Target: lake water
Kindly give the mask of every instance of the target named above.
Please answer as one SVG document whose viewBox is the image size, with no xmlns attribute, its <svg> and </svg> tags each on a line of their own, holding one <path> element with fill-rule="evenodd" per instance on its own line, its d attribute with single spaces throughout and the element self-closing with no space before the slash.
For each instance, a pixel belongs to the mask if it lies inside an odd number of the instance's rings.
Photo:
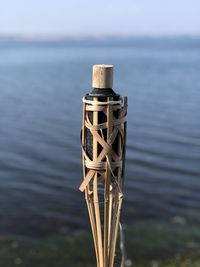
<svg viewBox="0 0 200 267">
<path fill-rule="evenodd" d="M 82 180 L 81 153 L 79 139 L 82 115 L 82 96 L 91 91 L 91 65 L 100 63 L 114 64 L 115 68 L 114 90 L 123 95 L 127 95 L 129 99 L 127 152 L 125 186 L 125 197 L 123 209 L 123 222 L 129 224 L 137 220 L 162 220 L 169 221 L 175 216 L 182 216 L 188 221 L 200 222 L 200 39 L 190 38 L 152 39 L 139 38 L 130 40 L 76 41 L 46 42 L 0 42 L 0 208 L 0 232 L 9 234 L 29 237 L 57 233 L 63 233 L 71 229 L 81 229 L 89 227 L 87 211 L 83 194 L 77 190 Z"/>
</svg>

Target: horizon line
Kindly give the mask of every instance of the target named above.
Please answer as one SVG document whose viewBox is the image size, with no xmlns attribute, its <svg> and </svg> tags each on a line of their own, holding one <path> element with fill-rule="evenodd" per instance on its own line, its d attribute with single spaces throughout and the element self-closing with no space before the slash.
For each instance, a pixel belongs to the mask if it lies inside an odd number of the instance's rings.
<svg viewBox="0 0 200 267">
<path fill-rule="evenodd" d="M 0 41 L 4 41 L 2 40 L 9 41 L 21 41 L 35 41 L 65 41 L 70 40 L 75 41 L 82 40 L 86 40 L 89 38 L 93 40 L 97 40 L 116 39 L 123 39 L 142 38 L 200 38 L 200 34 L 186 34 L 188 33 L 183 34 L 179 33 L 175 34 L 125 34 L 127 35 L 119 34 L 101 34 L 97 35 L 91 34 L 43 34 L 6 34 L 0 33 Z"/>
</svg>

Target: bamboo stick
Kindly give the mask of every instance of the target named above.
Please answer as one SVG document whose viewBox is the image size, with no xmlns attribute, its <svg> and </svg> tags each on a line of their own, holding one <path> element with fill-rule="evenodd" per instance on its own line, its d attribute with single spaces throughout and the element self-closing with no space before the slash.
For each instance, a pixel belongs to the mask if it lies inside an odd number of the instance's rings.
<svg viewBox="0 0 200 267">
<path fill-rule="evenodd" d="M 94 244 L 96 257 L 97 263 L 97 267 L 99 264 L 99 257 L 98 253 L 97 238 L 96 228 L 95 226 L 94 211 L 92 205 L 90 190 L 89 186 L 85 191 L 85 197 L 89 214 L 89 218 L 90 218 L 92 232 Z M 84 128 L 85 116 L 86 109 L 85 111 L 85 102 L 83 105 L 83 120 L 81 142 L 82 140 L 82 144 L 85 144 L 85 132 Z M 85 160 L 82 154 L 83 175 L 85 179 L 86 170 L 85 169 Z"/>
<path fill-rule="evenodd" d="M 106 163 L 106 175 L 104 199 L 105 203 L 104 201 L 104 267 L 108 267 L 108 259 L 109 253 L 108 246 L 109 236 L 108 234 L 110 230 L 109 228 L 110 228 L 109 222 L 110 220 L 110 179 L 111 173 L 110 168 L 111 156 L 111 152 L 108 152 L 106 158 L 107 162 Z M 107 126 L 108 124 L 107 131 L 107 140 L 109 139 L 111 134 L 112 134 L 113 114 L 112 106 L 108 104 L 107 109 Z M 107 101 L 111 101 L 114 99 L 111 97 L 109 97 L 108 96 Z"/>
<path fill-rule="evenodd" d="M 112 267 L 114 263 L 114 259 L 115 257 L 114 253 L 116 249 L 116 244 L 118 232 L 119 224 L 120 213 L 122 201 L 122 198 L 123 196 L 121 192 L 121 183 L 122 185 L 121 177 L 122 179 L 121 175 L 122 173 L 121 168 L 118 167 L 117 172 L 117 182 L 115 190 L 115 202 L 116 204 L 114 208 L 114 215 L 112 224 L 113 228 L 113 230 L 111 236 L 112 236 L 111 241 L 111 250 L 109 262 L 109 267 Z M 118 154 L 120 161 L 122 158 L 122 142 L 120 133 L 118 132 L 117 138 L 118 142 Z"/>
<path fill-rule="evenodd" d="M 99 266 L 99 254 L 98 250 L 97 237 L 97 233 L 95 221 L 94 210 L 92 205 L 93 205 L 90 196 L 88 200 L 87 198 L 86 201 L 88 209 L 91 225 L 92 232 L 94 243 L 95 250 L 97 263 L 97 266 Z"/>
<path fill-rule="evenodd" d="M 113 232 L 113 236 L 111 248 L 112 253 L 111 254 L 112 257 L 110 257 L 110 263 L 109 267 L 113 267 L 114 263 L 115 252 L 116 246 L 117 237 L 118 233 L 119 225 L 120 211 L 121 213 L 122 200 L 123 198 L 120 192 L 121 197 L 120 195 L 119 197 L 119 201 L 117 207 L 118 205 L 116 217 L 114 230 Z"/>
<path fill-rule="evenodd" d="M 94 198 L 94 208 L 96 220 L 97 234 L 97 239 L 99 258 L 99 267 L 104 267 L 103 264 L 103 258 L 102 239 L 101 225 L 100 214 L 99 204 L 98 191 L 98 175 L 96 171 L 93 182 Z M 98 143 L 94 137 L 93 138 L 93 161 L 95 161 L 97 159 L 98 155 Z M 93 113 L 93 125 L 97 125 L 98 123 L 98 113 L 99 112 L 95 111 Z M 94 101 L 98 101 L 98 97 L 97 99 L 95 96 Z"/>
<path fill-rule="evenodd" d="M 122 166 L 122 177 L 121 175 L 122 183 L 122 189 L 123 191 L 124 184 L 124 180 L 125 164 L 126 148 L 126 135 L 127 127 L 127 123 L 126 121 L 123 125 L 123 131 L 124 135 L 123 142 L 123 148 L 122 163 L 123 163 Z M 124 105 L 127 106 L 127 103 L 128 101 L 127 97 L 124 97 Z"/>
<path fill-rule="evenodd" d="M 114 262 L 115 250 L 114 244 L 115 242 L 115 236 L 114 236 L 116 232 L 115 230 L 116 226 L 116 221 L 118 206 L 118 194 L 116 190 L 118 189 L 116 187 L 114 190 L 114 204 L 112 218 L 111 224 L 112 226 L 111 233 L 110 244 L 110 248 L 109 263 L 109 267 L 113 267 L 112 266 L 111 264 Z"/>
<path fill-rule="evenodd" d="M 109 200 L 110 200 L 109 207 L 109 215 L 108 230 L 108 247 L 109 255 L 107 255 L 110 256 L 110 250 L 111 234 L 111 228 L 112 224 L 111 226 L 112 219 L 113 203 L 113 187 L 114 186 L 110 185 Z M 108 261 L 109 261 L 109 257 L 108 257 Z"/>
</svg>

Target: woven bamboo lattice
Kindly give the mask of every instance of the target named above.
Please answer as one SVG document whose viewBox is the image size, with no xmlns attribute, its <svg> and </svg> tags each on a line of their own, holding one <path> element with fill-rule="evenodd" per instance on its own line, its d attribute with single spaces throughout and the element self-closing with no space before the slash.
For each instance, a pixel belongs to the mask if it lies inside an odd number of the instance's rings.
<svg viewBox="0 0 200 267">
<path fill-rule="evenodd" d="M 81 192 L 85 191 L 85 197 L 87 204 L 92 231 L 97 263 L 97 267 L 113 267 L 114 263 L 116 246 L 123 195 L 124 168 L 126 129 L 127 97 L 116 100 L 112 97 L 105 97 L 100 102 L 100 98 L 94 96 L 92 100 L 83 99 L 83 124 L 81 132 L 82 155 L 83 165 L 83 181 L 80 187 Z"/>
</svg>

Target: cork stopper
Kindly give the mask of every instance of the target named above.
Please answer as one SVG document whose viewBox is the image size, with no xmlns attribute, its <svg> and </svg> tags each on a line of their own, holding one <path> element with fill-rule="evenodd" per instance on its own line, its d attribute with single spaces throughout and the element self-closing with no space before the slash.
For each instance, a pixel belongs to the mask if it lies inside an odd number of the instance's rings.
<svg viewBox="0 0 200 267">
<path fill-rule="evenodd" d="M 106 65 L 102 64 L 100 65 L 93 65 L 92 83 L 92 87 L 95 88 L 103 89 L 108 88 L 112 88 L 113 86 L 113 65 Z"/>
</svg>

